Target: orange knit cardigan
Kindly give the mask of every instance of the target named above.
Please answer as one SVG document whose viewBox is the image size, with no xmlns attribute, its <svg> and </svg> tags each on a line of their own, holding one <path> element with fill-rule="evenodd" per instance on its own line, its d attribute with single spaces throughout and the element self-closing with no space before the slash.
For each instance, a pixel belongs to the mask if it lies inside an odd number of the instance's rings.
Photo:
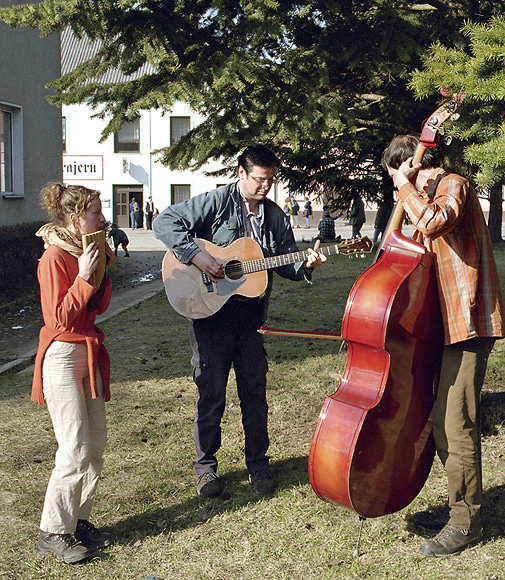
<svg viewBox="0 0 505 580">
<path fill-rule="evenodd" d="M 54 340 L 66 342 L 83 342 L 87 345 L 91 395 L 93 399 L 98 397 L 96 378 L 96 370 L 98 365 L 103 381 L 105 402 L 110 399 L 110 359 L 103 343 L 104 334 L 95 324 L 96 315 L 104 312 L 110 303 L 111 291 L 111 278 L 106 274 L 105 290 L 96 310 L 88 311 L 88 303 L 95 293 L 95 287 L 78 276 L 78 259 L 58 246 L 52 244 L 45 251 L 40 260 L 38 268 L 38 276 L 41 292 L 41 306 L 45 325 L 40 332 L 32 386 L 31 399 L 40 404 L 44 404 L 42 368 L 43 360 L 47 349 Z"/>
</svg>

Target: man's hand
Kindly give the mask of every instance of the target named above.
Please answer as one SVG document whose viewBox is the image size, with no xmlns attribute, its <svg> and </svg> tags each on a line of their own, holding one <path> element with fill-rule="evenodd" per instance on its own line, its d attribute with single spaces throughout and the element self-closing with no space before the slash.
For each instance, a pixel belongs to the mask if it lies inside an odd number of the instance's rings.
<svg viewBox="0 0 505 580">
<path fill-rule="evenodd" d="M 304 266 L 308 269 L 313 269 L 321 265 L 325 262 L 327 258 L 322 254 L 316 251 L 320 246 L 320 241 L 321 240 L 317 239 L 314 245 L 314 249 L 308 248 L 309 257 L 307 259 Z"/>
<path fill-rule="evenodd" d="M 401 164 L 392 177 L 396 188 L 399 189 L 404 185 L 411 180 L 411 179 L 421 168 L 422 164 L 418 163 L 411 165 L 412 161 L 412 157 L 410 157 Z"/>
<path fill-rule="evenodd" d="M 218 263 L 209 253 L 204 250 L 202 250 L 193 256 L 190 262 L 193 264 L 210 278 L 214 282 L 216 282 L 218 278 L 223 278 L 224 275 L 221 264 Z"/>
</svg>

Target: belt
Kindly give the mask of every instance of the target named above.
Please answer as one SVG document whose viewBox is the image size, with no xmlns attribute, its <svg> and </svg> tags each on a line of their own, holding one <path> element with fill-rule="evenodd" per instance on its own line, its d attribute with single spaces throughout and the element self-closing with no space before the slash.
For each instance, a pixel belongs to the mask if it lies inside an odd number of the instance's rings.
<svg viewBox="0 0 505 580">
<path fill-rule="evenodd" d="M 231 296 L 231 300 L 238 302 L 254 302 L 258 303 L 262 300 L 260 299 L 262 298 L 258 297 L 251 298 L 238 295 Z"/>
</svg>

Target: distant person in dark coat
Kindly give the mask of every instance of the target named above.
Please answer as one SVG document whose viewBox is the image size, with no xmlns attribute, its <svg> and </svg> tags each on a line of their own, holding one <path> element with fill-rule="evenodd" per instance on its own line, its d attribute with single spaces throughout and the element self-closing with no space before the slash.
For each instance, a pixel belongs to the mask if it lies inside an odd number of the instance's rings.
<svg viewBox="0 0 505 580">
<path fill-rule="evenodd" d="M 380 235 L 381 241 L 385 231 L 394 205 L 394 199 L 390 196 L 386 195 L 377 210 L 374 224 L 374 228 L 373 243 L 375 244 L 378 240 Z"/>
<path fill-rule="evenodd" d="M 152 224 L 154 212 L 155 208 L 152 199 L 151 195 L 145 205 L 146 225 L 146 229 L 151 230 L 152 230 Z"/>
<path fill-rule="evenodd" d="M 117 225 L 113 223 L 110 227 L 108 237 L 113 240 L 114 248 L 114 252 L 117 257 L 118 246 L 119 248 L 120 244 L 125 253 L 125 257 L 129 257 L 129 255 L 127 247 L 129 243 L 129 239 L 125 232 L 117 227 Z"/>
<path fill-rule="evenodd" d="M 361 229 L 366 220 L 366 217 L 364 204 L 359 194 L 355 194 L 353 198 L 352 204 L 349 213 L 349 222 L 352 226 L 352 238 L 361 237 Z"/>
</svg>

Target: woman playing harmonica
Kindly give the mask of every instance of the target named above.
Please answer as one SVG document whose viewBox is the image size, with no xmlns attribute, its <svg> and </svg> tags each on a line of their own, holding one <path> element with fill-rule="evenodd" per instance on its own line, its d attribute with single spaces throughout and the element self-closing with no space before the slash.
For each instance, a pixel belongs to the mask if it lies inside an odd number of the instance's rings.
<svg viewBox="0 0 505 580">
<path fill-rule="evenodd" d="M 32 390 L 32 399 L 40 404 L 46 403 L 53 425 L 58 447 L 53 471 L 47 488 L 40 526 L 41 531 L 37 552 L 54 554 L 60 561 L 71 563 L 87 559 L 93 549 L 111 545 L 112 535 L 99 530 L 88 521 L 102 465 L 107 434 L 104 402 L 110 398 L 109 385 L 110 363 L 108 354 L 103 344 L 104 334 L 94 323 L 96 316 L 108 309 L 111 293 L 111 282 L 106 270 L 98 289 L 91 282 L 100 261 L 99 244 L 93 241 L 83 252 L 82 236 L 103 230 L 105 220 L 98 191 L 76 185 L 66 186 L 56 183 L 47 185 L 41 192 L 41 203 L 54 221 L 43 226 L 37 233 L 45 242 L 45 250 L 39 262 L 38 271 L 44 325 L 40 333 Z M 115 258 L 109 246 L 105 243 L 106 267 L 110 266 Z"/>
</svg>

